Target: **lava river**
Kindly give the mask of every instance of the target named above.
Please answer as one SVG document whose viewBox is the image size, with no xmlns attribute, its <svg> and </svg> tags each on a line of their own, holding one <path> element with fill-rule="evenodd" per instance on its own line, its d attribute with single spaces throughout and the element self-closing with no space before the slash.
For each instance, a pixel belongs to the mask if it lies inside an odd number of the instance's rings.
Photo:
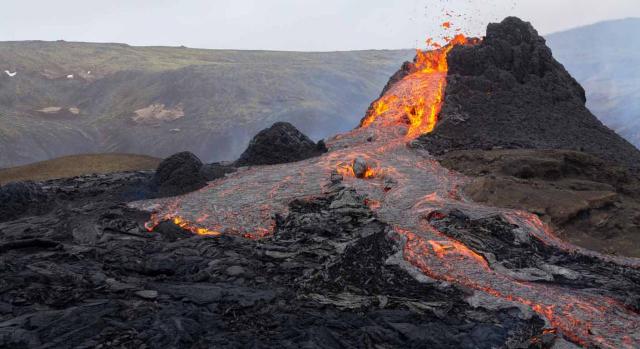
<svg viewBox="0 0 640 349">
<path fill-rule="evenodd" d="M 183 196 L 132 203 L 135 207 L 154 212 L 150 228 L 162 220 L 172 220 L 179 225 L 200 234 L 238 234 L 250 238 L 259 238 L 273 233 L 275 214 L 286 215 L 288 205 L 293 199 L 322 195 L 337 173 L 344 175 L 343 183 L 366 195 L 368 204 L 380 220 L 388 224 L 405 239 L 404 259 L 432 278 L 460 285 L 489 295 L 529 306 L 548 321 L 549 325 L 574 343 L 605 348 L 640 348 L 640 316 L 617 301 L 604 296 L 541 283 L 521 281 L 491 268 L 483 257 L 441 233 L 427 223 L 425 218 L 431 211 L 457 208 L 474 217 L 501 214 L 544 242 L 578 253 L 589 253 L 557 240 L 534 215 L 489 207 L 466 200 L 458 190 L 468 179 L 444 168 L 426 152 L 407 146 L 419 134 L 433 130 L 443 97 L 446 81 L 446 54 L 452 45 L 437 51 L 420 53 L 409 74 L 396 83 L 372 105 L 360 126 L 351 132 L 336 136 L 326 142 L 330 151 L 322 156 L 295 163 L 245 168 L 209 184 L 201 190 Z M 355 178 L 352 164 L 355 158 L 365 159 L 368 167 L 365 177 Z M 618 261 L 638 267 L 638 260 Z M 455 44 L 469 43 L 458 36 Z"/>
</svg>

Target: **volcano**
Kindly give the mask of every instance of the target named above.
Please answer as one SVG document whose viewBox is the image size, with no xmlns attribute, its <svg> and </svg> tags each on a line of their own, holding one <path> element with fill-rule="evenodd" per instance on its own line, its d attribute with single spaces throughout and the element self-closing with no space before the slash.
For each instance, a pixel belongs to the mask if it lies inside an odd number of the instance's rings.
<svg viewBox="0 0 640 349">
<path fill-rule="evenodd" d="M 10 198 L 23 206 L 39 202 L 37 215 L 13 217 L 0 224 L 3 271 L 0 346 L 53 347 L 292 347 L 539 348 L 632 348 L 640 346 L 640 259 L 602 254 L 565 242 L 534 212 L 471 201 L 464 190 L 474 179 L 443 166 L 437 157 L 451 151 L 504 150 L 556 150 L 582 152 L 627 169 L 632 177 L 634 160 L 640 153 L 594 119 L 584 107 L 584 92 L 556 60 L 531 25 L 514 17 L 489 26 L 484 40 L 458 36 L 437 51 L 418 52 L 414 61 L 403 64 L 354 130 L 323 141 L 321 149 L 294 130 L 283 132 L 263 131 L 252 143 L 251 159 L 269 152 L 269 143 L 282 150 L 295 138 L 307 146 L 296 162 L 257 161 L 215 165 L 232 167 L 198 190 L 180 196 L 149 199 L 152 174 L 143 172 L 78 178 L 15 187 Z M 50 209 L 43 213 L 41 196 L 50 198 Z M 587 200 L 597 201 L 593 190 Z M 608 198 L 601 189 L 600 202 Z M 269 133 L 279 138 L 270 142 Z"/>
</svg>

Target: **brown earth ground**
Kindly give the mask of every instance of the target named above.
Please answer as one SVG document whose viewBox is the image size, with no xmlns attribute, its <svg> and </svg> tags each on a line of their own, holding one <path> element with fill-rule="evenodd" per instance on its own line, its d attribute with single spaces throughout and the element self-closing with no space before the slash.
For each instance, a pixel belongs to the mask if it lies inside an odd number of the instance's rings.
<svg viewBox="0 0 640 349">
<path fill-rule="evenodd" d="M 622 168 L 613 166 L 589 154 L 566 150 L 501 149 L 497 150 L 464 150 L 448 152 L 439 158 L 445 167 L 476 178 L 464 188 L 465 194 L 472 200 L 494 206 L 525 210 L 536 214 L 555 229 L 558 236 L 579 246 L 605 253 L 636 257 L 640 257 L 640 179 Z"/>
<path fill-rule="evenodd" d="M 130 154 L 117 154 L 86 154 L 67 156 L 54 159 L 16 167 L 0 169 L 0 185 L 15 181 L 31 180 L 35 181 L 78 176 L 99 173 L 106 173 L 155 169 L 161 160 L 150 156 Z"/>
</svg>

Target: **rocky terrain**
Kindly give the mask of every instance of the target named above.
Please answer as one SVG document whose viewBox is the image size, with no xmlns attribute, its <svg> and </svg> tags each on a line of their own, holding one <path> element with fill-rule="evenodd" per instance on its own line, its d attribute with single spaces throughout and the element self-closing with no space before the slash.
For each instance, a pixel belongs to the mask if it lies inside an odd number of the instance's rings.
<svg viewBox="0 0 640 349">
<path fill-rule="evenodd" d="M 257 241 L 231 236 L 197 236 L 170 223 L 163 224 L 150 233 L 143 227 L 147 216 L 116 202 L 133 194 L 130 190 L 149 178 L 144 172 L 109 176 L 77 178 L 44 183 L 46 195 L 56 202 L 46 214 L 1 223 L 0 348 L 88 348 L 275 347 L 393 347 L 490 348 L 510 343 L 511 347 L 528 347 L 554 340 L 554 336 L 541 333 L 545 322 L 530 312 L 508 303 L 486 307 L 480 294 L 468 302 L 469 291 L 423 277 L 416 278 L 417 271 L 403 264 L 397 239 L 384 223 L 378 221 L 356 193 L 339 185 L 325 196 L 291 203 L 291 213 L 281 220 L 273 237 Z"/>
<path fill-rule="evenodd" d="M 518 302 L 500 301 L 469 288 L 429 278 L 402 258 L 405 238 L 375 216 L 365 198 L 336 177 L 324 195 L 291 201 L 287 215 L 278 217 L 273 235 L 256 241 L 232 235 L 211 236 L 199 235 L 165 221 L 149 232 L 145 226 L 149 214 L 133 209 L 123 203 L 159 195 L 157 185 L 168 185 L 152 172 L 130 172 L 10 185 L 0 187 L 0 271 L 0 348 L 109 348 L 302 347 L 523 348 L 575 348 L 547 326 L 544 319 Z M 446 234 L 453 236 L 488 258 L 493 267 L 505 269 L 530 280 L 542 280 L 566 287 L 596 289 L 638 310 L 640 276 L 636 270 L 605 263 L 598 258 L 586 259 L 541 244 L 535 240 L 525 242 L 515 226 L 497 217 L 476 220 L 454 211 L 433 213 L 428 219 Z M 202 175 L 206 166 L 230 169 L 231 165 L 203 165 L 191 154 L 178 154 L 164 161 L 174 169 L 170 184 Z M 276 142 L 256 137 L 253 143 L 265 147 Z M 225 175 L 221 171 L 208 180 Z"/>
<path fill-rule="evenodd" d="M 414 55 L 415 50 L 338 52 L 326 53 L 209 50 L 174 47 L 134 47 L 122 44 L 29 41 L 31 42 L 0 42 L 0 148 L 0 169 L 80 153 L 132 153 L 164 158 L 178 151 L 191 151 L 207 162 L 237 159 L 255 133 L 278 121 L 291 122 L 312 139 L 317 140 L 352 128 L 373 98 L 377 95 L 389 76 L 402 61 Z M 10 76 L 4 70 L 16 75 Z"/>
<path fill-rule="evenodd" d="M 278 123 L 256 135 L 238 162 L 204 164 L 194 153 L 180 152 L 163 160 L 155 171 L 115 173 L 36 182 L 18 182 L 0 188 L 0 348 L 239 348 L 243 347 L 328 348 L 633 348 L 640 345 L 640 259 L 599 254 L 562 241 L 538 216 L 569 231 L 596 224 L 590 236 L 629 233 L 638 191 L 637 174 L 608 147 L 634 155 L 633 149 L 593 119 L 585 108 L 579 85 L 554 62 L 531 25 L 512 17 L 489 27 L 485 42 L 464 41 L 450 51 L 450 72 L 426 70 L 417 63 L 406 63 L 369 110 L 370 123 L 317 144 L 290 124 Z M 595 138 L 576 140 L 585 149 L 566 147 L 566 137 L 550 141 L 541 122 L 517 143 L 510 133 L 499 139 L 498 127 L 516 131 L 515 121 L 529 127 L 545 117 L 542 111 L 578 120 L 566 134 L 588 129 Z M 412 116 L 440 103 L 442 82 L 448 82 L 441 117 L 433 133 L 411 140 Z M 531 112 L 528 117 L 488 119 L 483 112 L 493 111 Z M 554 102 L 529 111 L 522 98 L 526 89 L 534 100 Z M 408 108 L 398 95 L 417 103 Z M 386 109 L 376 107 L 381 100 L 391 101 Z M 487 86 L 501 98 L 487 97 Z M 461 66 L 479 74 L 464 75 Z M 503 84 L 508 84 L 514 94 L 510 98 Z M 518 189 L 508 196 L 502 188 Z M 425 117 L 417 126 L 431 122 Z"/>
<path fill-rule="evenodd" d="M 444 166 L 476 178 L 463 189 L 472 200 L 494 206 L 525 210 L 535 214 L 556 228 L 556 233 L 564 239 L 589 249 L 612 254 L 640 257 L 640 180 L 637 175 L 619 166 L 613 166 L 592 155 L 568 150 L 500 149 L 487 151 L 479 150 L 461 150 L 449 152 L 439 158 Z"/>
<path fill-rule="evenodd" d="M 192 184 L 192 178 L 203 178 L 203 165 L 193 154 L 179 153 L 163 161 L 156 172 L 132 172 L 2 186 L 0 210 L 0 261 L 3 266 L 0 303 L 0 347 L 60 347 L 64 348 L 105 347 L 135 348 L 142 347 L 351 347 L 387 345 L 392 347 L 487 348 L 507 344 L 511 347 L 534 347 L 555 341 L 555 334 L 543 334 L 544 321 L 528 310 L 509 303 L 487 306 L 482 295 L 419 275 L 419 271 L 402 261 L 401 237 L 376 218 L 363 197 L 337 180 L 323 196 L 291 201 L 289 215 L 279 218 L 275 235 L 258 241 L 232 236 L 198 236 L 167 221 L 150 232 L 145 228 L 147 214 L 124 206 L 123 202 L 160 195 L 164 189 Z M 271 155 L 288 155 L 292 149 L 279 149 L 276 140 L 292 143 L 298 136 L 296 129 L 289 138 L 267 131 L 256 136 L 251 146 L 270 150 Z M 277 123 L 270 131 L 284 126 Z"/>
<path fill-rule="evenodd" d="M 444 105 L 434 132 L 420 137 L 413 145 L 440 156 L 444 166 L 479 178 L 464 188 L 471 199 L 495 206 L 526 210 L 540 216 L 557 229 L 559 235 L 582 246 L 605 252 L 639 257 L 640 217 L 637 212 L 640 204 L 638 171 L 640 164 L 640 151 L 602 123 L 585 107 L 585 91 L 553 57 L 543 38 L 528 24 L 513 18 L 488 27 L 486 39 L 480 45 L 454 48 L 449 55 L 449 70 Z"/>
</svg>

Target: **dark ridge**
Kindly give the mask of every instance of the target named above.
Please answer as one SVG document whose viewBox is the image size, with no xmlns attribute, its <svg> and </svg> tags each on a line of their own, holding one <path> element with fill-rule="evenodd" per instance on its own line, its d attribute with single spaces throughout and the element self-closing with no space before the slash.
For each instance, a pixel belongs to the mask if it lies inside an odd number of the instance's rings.
<svg viewBox="0 0 640 349">
<path fill-rule="evenodd" d="M 206 185 L 206 177 L 200 172 L 204 165 L 199 158 L 190 152 L 181 152 L 164 159 L 159 165 L 154 176 L 154 183 L 157 187 L 158 192 L 162 195 L 177 195 L 202 188 Z"/>
<path fill-rule="evenodd" d="M 235 166 L 266 165 L 294 162 L 317 156 L 327 151 L 323 141 L 319 141 L 317 144 L 288 122 L 277 122 L 270 127 L 259 132 L 251 141 L 248 147 L 236 162 Z"/>
<path fill-rule="evenodd" d="M 601 123 L 585 106 L 585 92 L 578 83 L 552 55 L 544 40 L 530 24 L 514 17 L 508 17 L 500 23 L 493 23 L 488 26 L 486 36 L 480 44 L 473 46 L 458 46 L 451 51 L 448 57 L 449 68 L 445 98 L 439 122 L 434 132 L 420 137 L 415 144 L 437 155 L 452 150 L 506 148 L 565 149 L 582 151 L 596 155 L 608 161 L 616 162 L 638 170 L 640 163 L 640 151 Z"/>
</svg>

